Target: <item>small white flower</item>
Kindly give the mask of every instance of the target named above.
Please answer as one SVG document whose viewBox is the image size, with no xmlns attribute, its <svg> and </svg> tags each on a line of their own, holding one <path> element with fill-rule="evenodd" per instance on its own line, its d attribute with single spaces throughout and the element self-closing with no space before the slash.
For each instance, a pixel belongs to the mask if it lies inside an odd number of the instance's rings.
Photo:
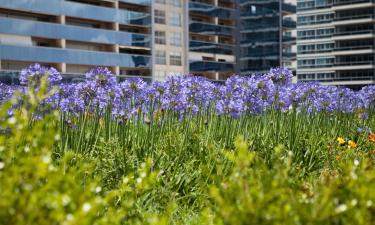
<svg viewBox="0 0 375 225">
<path fill-rule="evenodd" d="M 356 158 L 354 161 L 354 165 L 357 166 L 359 165 L 359 162 Z"/>
<path fill-rule="evenodd" d="M 11 124 L 15 124 L 17 121 L 18 120 L 14 117 L 12 117 L 8 119 L 8 123 Z"/>
<path fill-rule="evenodd" d="M 145 178 L 147 174 L 144 172 L 143 171 L 140 175 L 141 178 Z"/>
<path fill-rule="evenodd" d="M 88 212 L 91 208 L 91 204 L 87 203 L 84 203 L 82 209 L 84 212 Z"/>
<path fill-rule="evenodd" d="M 51 160 L 50 156 L 46 155 L 45 154 L 42 158 L 42 160 L 45 164 L 49 164 L 51 161 Z"/>
<path fill-rule="evenodd" d="M 97 187 L 96 187 L 95 191 L 96 193 L 100 193 L 102 190 L 103 189 L 99 186 Z"/>
<path fill-rule="evenodd" d="M 371 207 L 373 203 L 371 200 L 368 200 L 366 204 L 368 206 L 366 207 Z"/>
<path fill-rule="evenodd" d="M 73 215 L 71 214 L 67 214 L 66 219 L 66 220 L 70 221 L 73 220 Z"/>
<path fill-rule="evenodd" d="M 62 199 L 62 202 L 64 206 L 67 206 L 70 202 L 71 200 L 69 196 L 65 195 L 64 195 Z"/>
<path fill-rule="evenodd" d="M 346 211 L 348 207 L 347 206 L 346 204 L 340 204 L 340 205 L 336 207 L 335 212 L 337 213 L 341 213 Z"/>
<path fill-rule="evenodd" d="M 141 183 L 142 182 L 142 178 L 137 178 L 136 181 L 137 183 Z"/>
<path fill-rule="evenodd" d="M 354 206 L 356 206 L 358 202 L 357 199 L 352 199 L 351 201 L 351 205 Z"/>
<path fill-rule="evenodd" d="M 25 146 L 24 150 L 25 152 L 29 152 L 30 151 L 30 147 L 29 146 Z"/>
</svg>

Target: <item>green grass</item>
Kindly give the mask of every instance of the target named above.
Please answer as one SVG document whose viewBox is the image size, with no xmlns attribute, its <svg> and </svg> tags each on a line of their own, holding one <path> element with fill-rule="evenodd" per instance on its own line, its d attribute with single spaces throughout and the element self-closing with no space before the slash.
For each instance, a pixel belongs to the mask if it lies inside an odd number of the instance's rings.
<svg viewBox="0 0 375 225">
<path fill-rule="evenodd" d="M 368 133 L 358 133 L 356 128 L 366 126 L 375 129 L 375 118 L 372 111 L 368 120 L 360 120 L 356 114 L 321 113 L 314 115 L 294 111 L 283 113 L 272 110 L 261 116 L 248 115 L 236 119 L 226 116 L 210 115 L 192 116 L 181 119 L 172 112 L 161 112 L 157 115 L 135 120 L 115 121 L 110 118 L 110 111 L 83 114 L 78 117 L 52 112 L 45 114 L 43 120 L 33 120 L 33 113 L 37 111 L 39 99 L 43 99 L 47 93 L 43 89 L 33 97 L 23 97 L 23 106 L 16 110 L 14 117 L 1 120 L 1 128 L 11 130 L 0 134 L 0 224 L 372 224 L 375 219 L 375 185 L 374 154 L 375 143 L 369 141 Z M 336 140 L 339 136 L 357 142 L 357 148 L 348 148 L 347 144 L 340 146 Z M 5 118 L 11 103 L 5 103 L 0 110 L 0 118 Z"/>
</svg>

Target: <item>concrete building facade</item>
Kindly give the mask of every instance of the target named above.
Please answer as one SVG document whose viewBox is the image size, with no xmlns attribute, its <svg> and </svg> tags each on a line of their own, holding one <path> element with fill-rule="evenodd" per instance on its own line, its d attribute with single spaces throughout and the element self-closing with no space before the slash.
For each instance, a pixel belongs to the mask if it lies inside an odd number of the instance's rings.
<svg viewBox="0 0 375 225">
<path fill-rule="evenodd" d="M 297 72 L 297 77 L 299 81 L 318 81 L 327 84 L 355 86 L 361 86 L 375 83 L 375 63 L 374 59 L 375 53 L 375 5 L 374 0 L 297 0 L 297 61 L 298 65 Z"/>
</svg>

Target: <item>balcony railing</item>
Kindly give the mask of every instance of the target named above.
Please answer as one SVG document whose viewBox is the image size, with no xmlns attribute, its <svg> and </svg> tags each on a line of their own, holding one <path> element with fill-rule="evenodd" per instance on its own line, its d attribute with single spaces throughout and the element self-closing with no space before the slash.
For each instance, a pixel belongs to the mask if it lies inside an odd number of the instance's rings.
<svg viewBox="0 0 375 225">
<path fill-rule="evenodd" d="M 0 70 L 0 82 L 10 85 L 20 85 L 19 78 L 20 71 L 14 70 Z M 73 83 L 84 82 L 85 80 L 85 74 L 79 73 L 63 73 L 61 74 L 62 78 L 62 83 Z M 147 82 L 151 82 L 153 77 L 149 76 L 137 76 L 123 75 L 119 75 L 117 76 L 116 76 L 118 81 L 120 82 L 124 80 L 124 79 L 133 78 L 140 78 L 145 81 Z"/>
<path fill-rule="evenodd" d="M 362 46 L 349 46 L 341 47 L 337 47 L 333 50 L 338 51 L 343 51 L 358 50 L 373 50 L 374 48 L 374 46 L 372 45 L 366 45 Z"/>
<path fill-rule="evenodd" d="M 283 20 L 282 22 L 282 26 L 285 28 L 295 29 L 296 27 L 296 21 L 290 20 Z"/>
<path fill-rule="evenodd" d="M 190 61 L 190 71 L 194 72 L 207 71 L 218 71 L 223 72 L 234 71 L 234 64 L 229 62 L 225 62 L 207 61 Z"/>
<path fill-rule="evenodd" d="M 202 42 L 203 41 L 190 40 L 189 45 L 189 50 L 191 51 L 202 52 L 218 54 L 226 54 L 230 55 L 233 54 L 234 50 L 234 46 L 232 45 L 222 44 L 218 43 Z"/>
<path fill-rule="evenodd" d="M 234 27 L 226 26 L 211 24 L 203 22 L 197 21 L 191 21 L 189 27 L 189 31 L 195 33 L 204 34 L 208 34 L 225 35 L 229 36 L 233 35 L 234 29 Z"/>
<path fill-rule="evenodd" d="M 117 66 L 135 68 L 150 68 L 150 61 L 151 57 L 146 55 L 129 54 L 121 53 L 115 53 L 92 51 L 72 49 L 65 49 L 50 47 L 21 46 L 4 45 L 0 45 L 0 58 L 4 60 L 16 60 L 30 62 L 41 62 L 62 63 L 90 65 Z"/>
<path fill-rule="evenodd" d="M 373 14 L 358 15 L 350 16 L 341 16 L 337 14 L 336 13 L 336 18 L 334 18 L 334 21 L 344 21 L 348 20 L 363 19 L 371 19 L 375 17 Z"/>
<path fill-rule="evenodd" d="M 363 65 L 375 65 L 374 60 L 369 60 L 367 61 L 358 61 L 342 62 L 335 62 L 335 66 L 348 66 Z"/>
<path fill-rule="evenodd" d="M 375 1 L 375 0 L 334 0 L 334 4 L 335 6 L 344 5 L 350 5 L 354 4 L 367 3 L 374 3 Z"/>
<path fill-rule="evenodd" d="M 375 34 L 375 31 L 372 29 L 368 29 L 370 30 L 366 30 L 350 31 L 335 31 L 337 32 L 333 35 L 336 36 L 340 36 L 353 35 L 368 34 Z"/>
<path fill-rule="evenodd" d="M 197 2 L 189 2 L 189 12 L 192 12 L 202 14 L 213 17 L 226 18 L 226 19 L 233 18 L 234 16 L 234 11 L 230 9 L 211 5 L 203 3 Z"/>
</svg>

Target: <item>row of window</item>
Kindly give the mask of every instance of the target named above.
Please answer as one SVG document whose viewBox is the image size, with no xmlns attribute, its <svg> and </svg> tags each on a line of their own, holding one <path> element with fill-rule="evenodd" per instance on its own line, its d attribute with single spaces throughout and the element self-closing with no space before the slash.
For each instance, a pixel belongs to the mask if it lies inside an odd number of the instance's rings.
<svg viewBox="0 0 375 225">
<path fill-rule="evenodd" d="M 322 8 L 332 6 L 333 2 L 333 0 L 314 0 L 316 1 L 311 1 L 297 2 L 297 10 L 303 11 L 304 10 L 309 10 L 317 8 Z"/>
<path fill-rule="evenodd" d="M 309 30 L 297 31 L 297 39 L 305 39 L 316 38 L 329 37 L 334 34 L 334 28 L 323 28 L 325 29 Z"/>
<path fill-rule="evenodd" d="M 181 4 L 181 0 L 155 0 L 155 3 L 164 4 L 168 4 L 172 5 L 176 7 L 181 7 L 182 3 Z"/>
<path fill-rule="evenodd" d="M 298 45 L 297 48 L 298 53 L 305 53 L 322 52 L 329 51 L 333 49 L 334 49 L 334 43 L 319 43 L 321 44 L 316 44 L 302 45 Z"/>
<path fill-rule="evenodd" d="M 310 73 L 308 74 L 299 74 L 297 75 L 298 79 L 307 80 L 324 79 L 333 79 L 335 77 L 335 73 Z"/>
<path fill-rule="evenodd" d="M 170 52 L 169 55 L 169 65 L 180 66 L 182 65 L 182 57 L 180 52 Z M 163 65 L 167 65 L 167 62 L 166 51 L 160 50 L 156 50 L 155 53 L 155 64 Z"/>
<path fill-rule="evenodd" d="M 325 23 L 330 22 L 333 20 L 334 16 L 333 12 L 328 14 L 311 15 L 307 16 L 299 16 L 297 19 L 297 25 L 308 25 Z"/>
<path fill-rule="evenodd" d="M 318 58 L 316 59 L 309 59 L 297 60 L 297 64 L 299 68 L 310 67 L 321 67 L 332 66 L 334 63 L 335 59 L 333 58 Z"/>
<path fill-rule="evenodd" d="M 169 38 L 168 44 L 174 46 L 182 46 L 182 36 L 180 32 L 171 32 L 168 34 Z M 155 44 L 167 45 L 167 36 L 165 31 L 160 31 L 158 30 L 154 32 L 155 40 Z"/>
<path fill-rule="evenodd" d="M 181 13 L 173 12 L 169 12 L 168 14 L 169 16 L 168 21 L 168 25 L 181 27 L 182 25 L 182 17 Z M 159 10 L 155 9 L 154 12 L 154 22 L 158 24 L 167 24 L 166 17 L 166 12 L 163 10 Z"/>
</svg>

